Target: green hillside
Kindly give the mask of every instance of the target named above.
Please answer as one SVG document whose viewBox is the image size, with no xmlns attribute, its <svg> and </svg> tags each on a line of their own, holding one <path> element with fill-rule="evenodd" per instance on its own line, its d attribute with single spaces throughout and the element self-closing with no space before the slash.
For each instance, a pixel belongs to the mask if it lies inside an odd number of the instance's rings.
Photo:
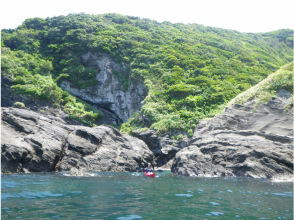
<svg viewBox="0 0 294 220">
<path fill-rule="evenodd" d="M 141 114 L 149 117 L 153 123 L 151 128 L 162 134 L 170 130 L 182 130 L 190 134 L 200 119 L 212 116 L 237 95 L 253 86 L 284 65 L 292 61 L 293 47 L 293 31 L 288 29 L 266 33 L 252 34 L 217 28 L 207 27 L 196 24 L 173 24 L 169 22 L 160 23 L 152 20 L 114 14 L 97 15 L 75 14 L 44 19 L 38 18 L 27 19 L 16 29 L 2 30 L 2 47 L 10 47 L 10 56 L 14 56 L 13 52 L 29 54 L 42 60 L 50 67 L 50 76 L 57 85 L 65 78 L 81 88 L 97 84 L 95 77 L 99 70 L 83 67 L 80 56 L 90 51 L 108 54 L 118 63 L 128 65 L 129 69 L 125 74 L 115 72 L 123 82 L 123 88 L 127 90 L 131 80 L 138 78 L 144 79 L 148 90 L 148 95 L 145 99 Z M 123 124 L 121 130 L 126 133 L 130 133 L 135 128 L 144 126 L 139 119 L 139 114 L 135 114 L 127 123 Z M 15 78 L 19 77 L 28 78 L 26 71 L 9 71 L 10 66 L 5 71 Z M 42 75 L 42 68 L 31 71 L 32 67 L 24 66 L 30 72 L 29 76 Z M 26 80 L 20 81 L 15 80 L 16 88 L 20 85 L 26 85 Z M 27 87 L 23 86 L 23 92 L 27 92 Z M 63 105 L 65 101 L 58 102 Z"/>
<path fill-rule="evenodd" d="M 276 96 L 276 92 L 277 92 L 282 89 L 291 92 L 293 96 L 293 62 L 290 63 L 284 66 L 277 71 L 271 74 L 265 79 L 259 83 L 242 93 L 237 96 L 228 103 L 227 106 L 228 107 L 232 106 L 234 104 L 243 104 L 251 100 L 256 99 L 256 105 L 260 104 L 262 102 L 266 102 L 271 98 Z M 293 97 L 291 102 L 290 105 L 293 105 Z"/>
<path fill-rule="evenodd" d="M 5 77 L 9 77 L 13 80 L 14 84 L 11 88 L 15 94 L 21 94 L 29 96 L 35 99 L 38 99 L 50 102 L 57 107 L 62 106 L 64 112 L 68 114 L 71 118 L 90 126 L 94 126 L 96 121 L 100 119 L 103 115 L 103 113 L 95 109 L 85 102 L 71 95 L 66 91 L 64 91 L 58 86 L 56 82 L 59 78 L 53 79 L 51 72 L 53 69 L 51 61 L 42 59 L 38 54 L 29 54 L 22 51 L 12 51 L 6 47 L 1 47 L 1 75 Z"/>
</svg>

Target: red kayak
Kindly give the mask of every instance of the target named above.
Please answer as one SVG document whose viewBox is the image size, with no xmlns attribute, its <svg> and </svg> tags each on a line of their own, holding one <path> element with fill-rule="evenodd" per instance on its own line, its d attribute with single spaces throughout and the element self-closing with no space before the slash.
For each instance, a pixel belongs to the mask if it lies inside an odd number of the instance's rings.
<svg viewBox="0 0 294 220">
<path fill-rule="evenodd" d="M 151 172 L 147 173 L 148 172 L 144 172 L 144 175 L 149 177 L 153 177 L 154 178 L 155 177 L 155 173 Z"/>
</svg>

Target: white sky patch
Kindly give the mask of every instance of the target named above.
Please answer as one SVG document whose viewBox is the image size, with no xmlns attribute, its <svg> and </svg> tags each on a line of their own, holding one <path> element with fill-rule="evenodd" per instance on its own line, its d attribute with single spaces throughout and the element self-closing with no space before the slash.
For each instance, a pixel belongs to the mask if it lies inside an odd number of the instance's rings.
<svg viewBox="0 0 294 220">
<path fill-rule="evenodd" d="M 83 12 L 87 14 L 95 14 L 116 13 L 124 15 L 136 16 L 142 18 L 148 18 L 160 22 L 165 21 L 169 21 L 173 23 L 195 23 L 209 26 L 235 30 L 242 32 L 265 32 L 287 28 L 294 29 L 292 0 L 281 0 L 277 1 L 261 0 L 179 0 L 175 1 L 165 0 L 84 0 L 80 1 L 68 0 L 52 0 L 48 1 L 32 0 L 1 0 L 1 9 L 0 13 L 1 29 L 15 28 L 21 24 L 27 18 L 39 17 L 44 18 Z"/>
</svg>

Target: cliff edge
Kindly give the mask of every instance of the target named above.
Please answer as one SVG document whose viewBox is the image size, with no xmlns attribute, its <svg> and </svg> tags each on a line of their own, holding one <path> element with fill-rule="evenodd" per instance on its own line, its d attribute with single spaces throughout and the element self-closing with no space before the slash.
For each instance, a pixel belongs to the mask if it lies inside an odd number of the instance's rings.
<svg viewBox="0 0 294 220">
<path fill-rule="evenodd" d="M 287 108 L 291 98 L 291 93 L 284 90 L 280 90 L 275 98 L 256 106 L 256 100 L 250 101 L 242 105 L 236 104 L 229 108 L 221 115 L 211 120 L 202 120 L 196 127 L 193 137 L 186 148 L 179 151 L 176 155 L 171 168 L 172 172 L 177 175 L 188 176 L 242 176 L 258 178 L 274 178 L 278 176 L 288 176 L 293 177 L 293 112 Z"/>
</svg>

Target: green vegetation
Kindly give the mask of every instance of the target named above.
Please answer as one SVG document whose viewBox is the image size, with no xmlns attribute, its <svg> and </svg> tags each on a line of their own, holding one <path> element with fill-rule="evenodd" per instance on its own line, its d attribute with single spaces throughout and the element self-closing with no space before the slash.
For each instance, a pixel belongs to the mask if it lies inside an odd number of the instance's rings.
<svg viewBox="0 0 294 220">
<path fill-rule="evenodd" d="M 148 89 L 148 95 L 145 99 L 140 113 L 150 118 L 153 123 L 151 128 L 162 134 L 172 130 L 180 130 L 191 136 L 193 130 L 200 119 L 214 116 L 233 98 L 261 81 L 271 73 L 292 60 L 293 49 L 293 31 L 287 29 L 264 33 L 255 34 L 202 26 L 197 24 L 173 24 L 169 22 L 160 22 L 129 16 L 115 14 L 93 15 L 79 14 L 70 14 L 70 15 L 44 19 L 38 18 L 27 19 L 15 30 L 2 30 L 2 44 L 16 52 L 20 50 L 29 55 L 43 60 L 43 64 L 52 74 L 48 75 L 42 74 L 41 66 L 37 75 L 33 73 L 34 79 L 26 79 L 20 87 L 15 87 L 16 91 L 22 90 L 23 93 L 36 93 L 31 87 L 32 83 L 45 83 L 44 89 L 40 84 L 37 89 L 42 97 L 58 96 L 54 99 L 57 104 L 66 99 L 63 95 L 59 96 L 58 87 L 54 88 L 55 94 L 48 96 L 45 89 L 49 86 L 53 87 L 65 78 L 81 88 L 97 84 L 95 77 L 98 70 L 89 67 L 81 61 L 81 55 L 85 54 L 90 51 L 98 54 L 108 54 L 116 62 L 128 68 L 125 73 L 121 73 L 117 70 L 111 70 L 122 82 L 124 91 L 128 90 L 130 83 L 133 79 L 143 79 Z M 138 114 L 134 116 L 121 126 L 121 131 L 128 133 L 139 127 L 145 127 L 140 121 Z M 79 118 L 85 113 L 77 113 Z"/>
<path fill-rule="evenodd" d="M 139 113 L 134 113 L 132 117 L 128 119 L 128 121 L 127 122 L 122 124 L 120 129 L 123 133 L 128 134 L 132 134 L 130 133 L 138 127 L 144 127 L 144 126 L 140 121 L 139 117 Z"/>
<path fill-rule="evenodd" d="M 146 127 L 142 127 L 144 128 L 140 128 L 135 131 L 139 133 L 149 130 L 148 129 L 147 127 Z"/>
<path fill-rule="evenodd" d="M 285 109 L 288 113 L 289 110 L 293 108 L 293 98 L 294 100 L 293 93 L 290 99 L 290 101 L 285 107 Z"/>
<path fill-rule="evenodd" d="M 21 102 L 15 102 L 14 105 L 15 107 L 20 108 L 25 108 L 25 104 Z"/>
<path fill-rule="evenodd" d="M 180 134 L 176 136 L 172 136 L 171 138 L 176 140 L 179 141 L 180 141 L 185 137 L 181 134 Z"/>
<path fill-rule="evenodd" d="M 292 93 L 293 95 L 293 62 L 290 63 L 284 66 L 274 73 L 271 74 L 265 79 L 256 85 L 244 92 L 240 94 L 229 102 L 227 105 L 228 108 L 234 104 L 243 104 L 253 99 L 256 99 L 255 105 L 257 106 L 261 103 L 267 102 L 267 101 L 276 96 L 276 92 L 277 92 L 282 89 L 283 89 Z M 288 105 L 291 106 L 291 104 Z"/>
<path fill-rule="evenodd" d="M 95 121 L 102 117 L 103 113 L 95 109 L 85 102 L 76 98 L 60 88 L 53 79 L 51 74 L 52 68 L 51 61 L 42 59 L 36 54 L 28 54 L 21 51 L 12 51 L 8 48 L 1 48 L 2 55 L 1 58 L 1 68 L 3 76 L 9 76 L 13 80 L 14 84 L 11 88 L 14 93 L 27 95 L 33 98 L 51 102 L 57 107 L 64 106 L 63 110 L 72 118 L 89 126 L 94 126 Z M 16 102 L 14 105 L 20 107 L 24 107 L 23 103 Z"/>
</svg>

